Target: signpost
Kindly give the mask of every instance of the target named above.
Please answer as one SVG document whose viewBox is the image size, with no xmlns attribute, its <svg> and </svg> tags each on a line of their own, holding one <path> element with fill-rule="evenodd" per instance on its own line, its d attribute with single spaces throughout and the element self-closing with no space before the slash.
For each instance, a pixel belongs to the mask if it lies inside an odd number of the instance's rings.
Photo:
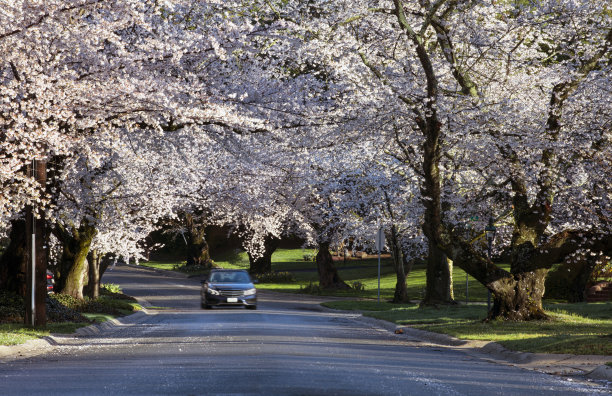
<svg viewBox="0 0 612 396">
<path fill-rule="evenodd" d="M 24 320 L 25 324 L 36 327 L 46 326 L 46 305 L 47 289 L 46 278 L 47 260 L 46 249 L 44 245 L 45 237 L 45 226 L 44 213 L 41 211 L 38 218 L 36 218 L 35 208 L 31 205 L 26 208 L 26 234 L 28 258 L 27 285 L 28 289 L 26 295 L 26 314 Z M 32 162 L 28 167 L 34 180 L 38 182 L 41 189 L 46 188 L 46 161 L 41 160 L 37 160 Z"/>
<path fill-rule="evenodd" d="M 377 233 L 375 242 L 376 248 L 378 251 L 378 303 L 380 303 L 380 288 L 381 268 L 381 252 L 384 247 L 385 241 L 384 231 L 382 227 L 380 227 Z"/>
</svg>

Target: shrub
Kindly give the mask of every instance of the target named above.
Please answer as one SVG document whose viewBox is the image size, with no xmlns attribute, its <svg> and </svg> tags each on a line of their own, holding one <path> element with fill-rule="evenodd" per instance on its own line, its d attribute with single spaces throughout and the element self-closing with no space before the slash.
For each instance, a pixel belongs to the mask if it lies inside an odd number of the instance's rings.
<svg viewBox="0 0 612 396">
<path fill-rule="evenodd" d="M 133 302 L 134 302 L 138 301 L 133 297 L 126 295 L 119 291 L 119 292 L 110 291 L 107 287 L 101 287 L 100 290 L 100 295 L 101 297 L 105 296 L 110 297 L 114 299 L 125 300 Z M 116 286 L 120 290 L 119 286 L 115 285 L 113 286 Z"/>
<path fill-rule="evenodd" d="M 612 260 L 601 259 L 597 264 L 594 269 L 590 280 L 593 284 L 599 280 L 612 280 Z"/>
<path fill-rule="evenodd" d="M 303 257 L 304 261 L 313 261 L 314 257 L 314 255 L 312 254 L 304 254 Z"/>
<path fill-rule="evenodd" d="M 110 293 L 119 294 L 121 293 L 121 288 L 120 286 L 116 284 L 109 283 L 107 284 L 101 284 L 100 287 L 101 293 L 103 288 L 104 289 Z"/>
<path fill-rule="evenodd" d="M 46 301 L 47 320 L 52 323 L 63 322 L 73 322 L 77 323 L 82 322 L 89 323 L 90 321 L 81 313 L 101 313 L 120 316 L 128 312 L 134 312 L 140 308 L 133 304 L 136 300 L 132 297 L 119 293 L 109 291 L 108 284 L 101 288 L 101 296 L 93 301 L 87 297 L 81 300 L 65 294 L 56 294 L 48 295 Z M 25 315 L 25 304 L 24 300 L 20 295 L 6 292 L 7 291 L 0 291 L 0 323 L 16 323 L 23 322 Z M 118 286 L 114 285 L 109 288 L 118 291 Z"/>
<path fill-rule="evenodd" d="M 54 298 L 48 297 L 46 303 L 47 317 L 49 322 L 74 322 L 74 323 L 91 322 L 79 312 L 78 312 L 63 305 L 59 300 Z M 57 294 L 52 296 L 58 296 Z"/>
<path fill-rule="evenodd" d="M 583 301 L 586 294 L 586 290 L 598 280 L 606 280 L 612 278 L 612 263 L 608 260 L 600 259 L 593 268 L 582 254 L 575 257 L 569 257 L 562 263 L 553 267 L 549 273 L 545 282 L 546 298 L 564 299 L 570 302 L 578 302 Z"/>
<path fill-rule="evenodd" d="M 120 311 L 126 311 L 130 312 L 134 311 L 133 305 L 124 300 L 117 299 L 107 296 L 102 296 L 97 299 L 93 300 L 87 300 L 83 308 L 83 312 L 92 313 L 101 313 L 115 315 L 120 315 L 123 313 Z"/>
<path fill-rule="evenodd" d="M 74 311 L 83 312 L 83 309 L 87 302 L 88 298 L 81 300 L 69 295 L 63 294 L 53 294 L 49 298 L 56 301 L 65 307 Z"/>
<path fill-rule="evenodd" d="M 208 271 L 212 268 L 216 268 L 217 264 L 213 260 L 209 260 L 207 264 L 201 265 L 187 265 L 186 262 L 181 262 L 183 263 L 173 265 L 173 271 L 179 271 L 185 273 L 195 273 L 200 274 Z"/>
<path fill-rule="evenodd" d="M 258 281 L 264 283 L 291 283 L 296 281 L 294 275 L 290 272 L 283 272 L 271 271 L 263 274 L 259 274 L 256 276 Z"/>
<path fill-rule="evenodd" d="M 20 295 L 4 291 L 0 291 L 0 323 L 7 322 L 22 322 L 25 314 L 25 306 L 24 299 Z"/>
<path fill-rule="evenodd" d="M 316 284 L 312 282 L 309 282 L 309 284 L 305 286 L 300 286 L 300 290 L 302 293 L 311 294 L 317 294 L 317 295 L 321 294 L 322 290 L 319 284 Z"/>
<path fill-rule="evenodd" d="M 114 293 L 110 295 L 104 295 L 94 300 L 87 297 L 81 300 L 68 295 L 60 294 L 55 294 L 49 297 L 67 308 L 80 313 L 104 313 L 112 315 L 121 315 L 123 311 L 134 311 L 134 306 L 128 301 L 136 301 L 131 297 L 127 296 L 118 298 L 114 297 L 118 294 Z M 120 296 L 124 296 L 125 295 L 119 294 Z"/>
<path fill-rule="evenodd" d="M 365 285 L 362 283 L 358 281 L 356 281 L 352 283 L 352 287 L 354 291 L 359 292 L 364 291 L 365 289 Z"/>
</svg>

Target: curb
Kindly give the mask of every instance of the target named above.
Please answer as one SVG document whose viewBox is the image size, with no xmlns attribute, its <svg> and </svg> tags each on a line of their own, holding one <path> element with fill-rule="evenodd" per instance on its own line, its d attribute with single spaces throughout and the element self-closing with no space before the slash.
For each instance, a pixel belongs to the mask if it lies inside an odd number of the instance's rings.
<svg viewBox="0 0 612 396">
<path fill-rule="evenodd" d="M 22 344 L 7 346 L 0 346 L 0 364 L 8 361 L 36 356 L 54 348 L 57 343 L 51 336 L 45 336 L 44 338 L 29 340 Z"/>
<path fill-rule="evenodd" d="M 181 272 L 175 271 L 156 268 L 149 267 L 142 265 L 131 264 L 125 263 L 120 264 L 123 265 L 133 268 L 135 268 L 142 269 L 159 273 L 159 274 L 170 275 L 175 276 L 181 278 L 186 278 L 186 279 L 190 277 L 190 275 Z"/>
<path fill-rule="evenodd" d="M 94 335 L 98 335 L 104 332 L 111 332 L 124 325 L 138 323 L 146 318 L 149 313 L 144 307 L 142 310 L 127 316 L 112 319 L 102 323 L 89 325 L 78 329 L 73 334 L 53 334 L 37 339 L 29 340 L 22 344 L 7 346 L 0 346 L 0 363 L 25 358 L 37 356 L 53 349 L 60 344 L 61 338 L 72 337 L 85 337 Z M 142 301 L 150 306 L 146 300 Z"/>
<path fill-rule="evenodd" d="M 555 375 L 568 376 L 582 376 L 591 380 L 612 382 L 612 368 L 604 363 L 612 361 L 612 356 L 594 355 L 551 354 L 524 352 L 510 350 L 495 342 L 459 339 L 452 336 L 403 326 L 399 326 L 394 323 L 365 316 L 361 313 L 355 311 L 335 310 L 321 306 L 327 312 L 339 312 L 356 315 L 355 319 L 365 322 L 376 328 L 382 328 L 395 334 L 398 338 L 411 337 L 418 341 L 445 347 L 453 347 L 463 350 L 472 355 L 479 355 L 495 362 Z"/>
<path fill-rule="evenodd" d="M 109 320 L 98 324 L 94 324 L 77 329 L 74 334 L 79 337 L 89 336 L 94 335 L 98 335 L 104 332 L 110 332 L 114 330 L 118 327 L 128 324 L 138 323 L 143 320 L 144 320 L 148 313 L 148 312 L 144 307 L 143 309 L 133 314 L 126 316 Z"/>
</svg>

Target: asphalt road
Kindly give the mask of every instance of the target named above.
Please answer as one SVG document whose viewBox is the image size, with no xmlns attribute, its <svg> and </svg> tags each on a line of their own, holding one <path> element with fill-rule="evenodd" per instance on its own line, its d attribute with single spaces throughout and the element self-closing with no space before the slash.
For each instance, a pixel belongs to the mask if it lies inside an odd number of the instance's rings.
<svg viewBox="0 0 612 396">
<path fill-rule="evenodd" d="M 316 299 L 263 292 L 259 294 L 259 310 L 253 311 L 240 308 L 201 310 L 199 304 L 199 281 L 178 276 L 168 276 L 140 268 L 118 266 L 105 274 L 103 281 L 121 284 L 125 292 L 146 300 L 151 306 L 145 315 L 139 314 L 129 318 L 123 324 L 96 335 L 60 338 L 52 352 L 37 357 L 5 363 L 0 366 L 0 394 L 7 395 L 320 395 L 584 395 L 609 394 L 606 388 L 493 363 L 452 349 L 435 347 L 370 325 L 351 314 L 329 312 L 320 308 Z"/>
</svg>

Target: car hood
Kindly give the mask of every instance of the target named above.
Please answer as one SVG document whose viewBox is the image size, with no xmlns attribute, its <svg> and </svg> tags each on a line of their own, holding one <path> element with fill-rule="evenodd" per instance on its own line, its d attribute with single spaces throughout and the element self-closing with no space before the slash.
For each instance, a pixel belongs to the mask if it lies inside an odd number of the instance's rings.
<svg viewBox="0 0 612 396">
<path fill-rule="evenodd" d="M 241 289 L 245 290 L 250 289 L 255 287 L 252 283 L 244 284 L 246 283 L 210 283 L 209 281 L 208 286 L 212 288 L 227 289 Z"/>
</svg>

